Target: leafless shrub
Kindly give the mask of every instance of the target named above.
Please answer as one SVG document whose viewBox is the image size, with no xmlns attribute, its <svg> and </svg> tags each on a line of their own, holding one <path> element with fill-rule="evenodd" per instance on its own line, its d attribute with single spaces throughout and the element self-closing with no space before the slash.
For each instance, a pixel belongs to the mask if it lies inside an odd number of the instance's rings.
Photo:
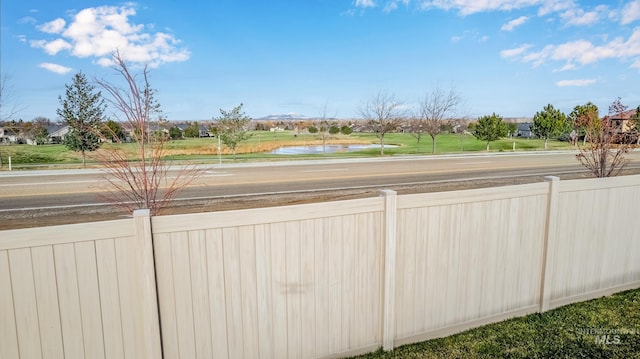
<svg viewBox="0 0 640 359">
<path fill-rule="evenodd" d="M 103 80 L 96 81 L 110 96 L 109 101 L 124 119 L 129 128 L 129 134 L 135 147 L 135 158 L 122 147 L 123 140 L 114 133 L 110 134 L 109 138 L 115 138 L 120 146 L 108 146 L 97 153 L 96 157 L 102 165 L 111 188 L 103 196 L 106 200 L 116 204 L 130 213 L 136 209 L 149 209 L 152 215 L 158 215 L 176 195 L 200 175 L 201 171 L 192 165 L 186 165 L 171 171 L 174 177 L 169 178 L 170 167 L 164 161 L 165 152 L 164 147 L 165 137 L 151 135 L 151 118 L 160 114 L 160 108 L 154 97 L 154 90 L 150 87 L 147 68 L 142 71 L 140 82 L 136 75 L 132 74 L 120 54 L 116 53 L 113 58 L 116 70 L 122 77 L 126 85 L 125 89 Z"/>
</svg>

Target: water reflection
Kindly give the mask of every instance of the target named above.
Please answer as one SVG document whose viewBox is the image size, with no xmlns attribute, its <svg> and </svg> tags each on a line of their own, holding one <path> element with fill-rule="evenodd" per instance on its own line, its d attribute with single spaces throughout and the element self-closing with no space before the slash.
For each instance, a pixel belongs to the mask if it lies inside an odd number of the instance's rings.
<svg viewBox="0 0 640 359">
<path fill-rule="evenodd" d="M 278 148 L 270 152 L 270 154 L 285 155 L 314 154 L 330 153 L 349 152 L 373 148 L 379 148 L 380 144 L 326 144 L 328 145 L 291 146 Z M 392 148 L 397 146 L 385 144 L 384 148 Z"/>
</svg>

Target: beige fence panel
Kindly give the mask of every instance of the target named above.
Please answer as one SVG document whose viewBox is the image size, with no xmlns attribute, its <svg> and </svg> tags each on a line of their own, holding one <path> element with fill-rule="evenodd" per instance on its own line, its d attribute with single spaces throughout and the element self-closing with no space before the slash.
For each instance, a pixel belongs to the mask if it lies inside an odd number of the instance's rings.
<svg viewBox="0 0 640 359">
<path fill-rule="evenodd" d="M 541 261 L 546 215 L 548 184 L 535 184 L 485 189 L 405 196 L 398 196 L 398 235 L 396 269 L 396 334 L 396 345 L 445 335 L 507 317 L 537 311 L 541 277 Z"/>
<path fill-rule="evenodd" d="M 378 198 L 340 202 L 191 215 L 153 217 L 153 227 L 165 358 L 216 357 L 241 358 L 309 358 L 329 356 L 334 354 L 376 349 L 381 344 L 383 250 L 382 221 L 383 200 Z"/>
<path fill-rule="evenodd" d="M 640 286 L 640 221 L 638 221 L 638 205 L 640 201 L 640 176 L 626 176 L 614 178 L 560 181 L 559 209 L 558 224 L 550 254 L 551 286 L 550 299 L 552 308 L 576 301 L 584 300 Z"/>
<path fill-rule="evenodd" d="M 146 308 L 155 306 L 155 294 L 146 290 L 145 281 L 153 277 L 152 268 L 142 266 L 144 256 L 151 258 L 151 246 L 135 239 L 132 220 L 3 231 L 0 239 L 0 292 L 0 358 L 126 358 L 157 357 L 160 352 L 157 317 L 149 314 Z"/>
</svg>

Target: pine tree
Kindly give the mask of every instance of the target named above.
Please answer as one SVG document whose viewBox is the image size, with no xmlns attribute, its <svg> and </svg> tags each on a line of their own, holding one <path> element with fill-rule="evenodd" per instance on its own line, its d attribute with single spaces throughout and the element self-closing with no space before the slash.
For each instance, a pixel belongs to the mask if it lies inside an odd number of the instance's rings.
<svg viewBox="0 0 640 359">
<path fill-rule="evenodd" d="M 487 151 L 489 151 L 489 146 L 490 142 L 497 140 L 501 137 L 507 136 L 507 126 L 503 121 L 502 117 L 494 113 L 490 115 L 483 116 L 479 118 L 475 127 L 473 131 L 473 135 L 478 139 L 486 142 L 487 146 Z"/>
<path fill-rule="evenodd" d="M 90 84 L 83 73 L 79 72 L 73 78 L 73 83 L 66 86 L 65 98 L 59 97 L 61 108 L 57 109 L 57 114 L 70 126 L 71 130 L 64 139 L 64 143 L 68 149 L 82 153 L 83 166 L 86 162 L 86 151 L 96 151 L 100 146 L 100 131 L 102 124 L 104 111 L 106 106 L 100 92 L 95 92 L 95 87 Z"/>
<path fill-rule="evenodd" d="M 559 110 L 554 108 L 551 104 L 546 105 L 542 111 L 536 112 L 533 118 L 533 124 L 531 127 L 532 132 L 537 136 L 544 139 L 544 148 L 548 149 L 548 139 L 551 137 L 557 136 L 561 134 L 569 128 L 569 125 L 567 121 L 566 115 Z"/>
</svg>

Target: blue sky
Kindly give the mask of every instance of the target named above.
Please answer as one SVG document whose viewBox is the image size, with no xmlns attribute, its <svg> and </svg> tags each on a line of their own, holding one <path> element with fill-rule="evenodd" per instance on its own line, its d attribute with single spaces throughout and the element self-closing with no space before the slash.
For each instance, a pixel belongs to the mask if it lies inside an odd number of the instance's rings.
<svg viewBox="0 0 640 359">
<path fill-rule="evenodd" d="M 146 63 L 151 68 L 150 81 L 169 120 L 206 120 L 219 116 L 219 108 L 230 109 L 242 102 L 246 113 L 254 118 L 274 114 L 294 113 L 314 117 L 325 115 L 346 118 L 358 117 L 358 106 L 381 90 L 395 95 L 409 111 L 433 88 L 454 89 L 464 101 L 458 113 L 473 118 L 494 112 L 505 117 L 531 117 L 549 103 L 567 113 L 575 106 L 590 101 L 599 106 L 601 116 L 607 113 L 608 105 L 618 97 L 632 109 L 640 103 L 640 0 L 622 1 L 508 0 L 357 0 L 241 1 L 225 0 L 184 2 L 165 0 L 128 2 L 11 0 L 1 2 L 1 72 L 10 85 L 2 103 L 19 106 L 18 117 L 28 121 L 40 115 L 55 120 L 59 99 L 76 72 L 115 83 L 120 81 L 109 64 L 109 55 L 118 49 L 133 69 Z"/>
</svg>

